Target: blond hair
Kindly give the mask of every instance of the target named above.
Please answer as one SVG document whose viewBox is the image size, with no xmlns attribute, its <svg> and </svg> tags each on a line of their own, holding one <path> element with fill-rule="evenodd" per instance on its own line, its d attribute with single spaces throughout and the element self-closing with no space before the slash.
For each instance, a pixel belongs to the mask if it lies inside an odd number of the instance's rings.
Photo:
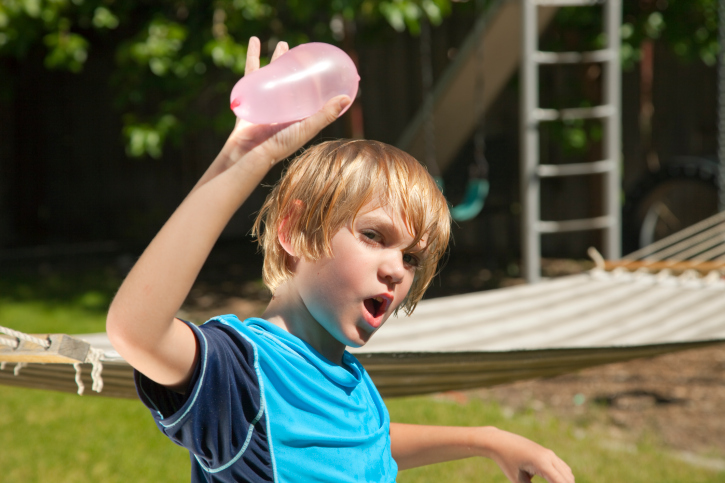
<svg viewBox="0 0 725 483">
<path fill-rule="evenodd" d="M 414 240 L 407 249 L 413 248 L 424 238 L 425 258 L 415 275 L 410 291 L 399 308 L 411 314 L 435 275 L 438 263 L 445 252 L 450 236 L 450 213 L 445 199 L 427 170 L 413 157 L 399 149 L 381 142 L 364 140 L 337 140 L 322 143 L 309 148 L 293 161 L 268 196 L 257 217 L 252 232 L 257 238 L 264 255 L 263 280 L 272 293 L 293 275 L 288 266 L 288 255 L 278 241 L 280 224 L 285 221 L 285 237 L 300 256 L 312 261 L 332 256 L 331 240 L 338 230 L 354 219 L 361 208 L 372 200 L 393 213 L 399 213 Z"/>
</svg>

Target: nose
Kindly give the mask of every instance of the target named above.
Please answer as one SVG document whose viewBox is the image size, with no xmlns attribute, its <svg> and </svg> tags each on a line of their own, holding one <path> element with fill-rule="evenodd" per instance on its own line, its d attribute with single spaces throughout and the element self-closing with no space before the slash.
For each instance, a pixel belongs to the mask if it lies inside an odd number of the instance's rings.
<svg viewBox="0 0 725 483">
<path fill-rule="evenodd" d="M 378 270 L 379 276 L 385 283 L 391 287 L 402 282 L 406 273 L 406 268 L 403 261 L 403 254 L 398 250 L 389 250 L 381 262 Z"/>
</svg>

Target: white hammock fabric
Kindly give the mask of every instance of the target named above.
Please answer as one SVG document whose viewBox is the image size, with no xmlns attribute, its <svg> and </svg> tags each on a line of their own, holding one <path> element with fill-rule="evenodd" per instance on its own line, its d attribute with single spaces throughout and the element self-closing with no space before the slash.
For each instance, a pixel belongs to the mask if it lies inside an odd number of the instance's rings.
<svg viewBox="0 0 725 483">
<path fill-rule="evenodd" d="M 536 284 L 422 301 L 411 317 L 391 318 L 386 325 L 365 347 L 352 350 L 368 370 L 383 396 L 392 397 L 489 386 L 524 379 L 553 376 L 587 367 L 725 342 L 725 268 L 713 270 L 713 262 L 725 261 L 725 214 L 720 214 L 659 242 L 616 263 L 621 266 L 610 271 L 598 268 L 583 274 L 553 279 Z M 0 372 L 0 383 L 21 386 L 76 392 L 73 367 L 63 364 L 29 364 L 15 377 L 11 363 Z M 104 333 L 78 336 L 102 351 L 104 389 L 99 395 L 115 397 L 136 397 L 130 366 L 122 360 L 109 344 Z M 622 265 L 638 263 L 636 271 L 629 271 Z M 645 265 L 656 263 L 657 270 L 648 270 Z M 707 266 L 708 270 L 697 270 L 698 265 Z M 671 268 L 662 270 L 662 261 Z"/>
</svg>

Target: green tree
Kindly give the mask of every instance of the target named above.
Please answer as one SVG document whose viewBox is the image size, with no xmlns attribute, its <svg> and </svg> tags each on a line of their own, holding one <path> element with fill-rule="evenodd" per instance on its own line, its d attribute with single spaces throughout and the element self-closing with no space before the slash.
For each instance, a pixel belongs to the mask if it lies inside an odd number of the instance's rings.
<svg viewBox="0 0 725 483">
<path fill-rule="evenodd" d="M 718 44 L 718 0 L 623 0 L 622 25 L 620 30 L 622 41 L 622 57 L 623 67 L 630 68 L 640 59 L 640 47 L 643 41 L 652 40 L 663 42 L 671 48 L 678 56 L 687 61 L 700 60 L 708 65 L 713 65 L 717 62 Z M 561 9 L 556 18 L 555 27 L 559 32 L 558 39 L 558 47 L 566 49 L 584 40 L 589 43 L 590 48 L 601 48 L 607 40 L 601 32 L 601 9 L 589 8 L 566 7 Z"/>
<path fill-rule="evenodd" d="M 702 62 L 709 66 L 716 65 L 719 50 L 718 39 L 718 0 L 622 0 L 621 53 L 622 68 L 629 71 L 641 62 L 643 45 L 655 42 L 666 45 L 684 62 Z M 558 11 L 546 50 L 575 50 L 604 48 L 607 39 L 602 32 L 602 8 L 588 8 L 566 7 Z M 601 139 L 601 126 L 596 123 L 586 123 L 580 120 L 564 122 L 554 128 L 553 135 L 566 153 L 584 153 L 595 142 Z M 642 126 L 644 131 L 648 131 L 652 126 Z"/>
<path fill-rule="evenodd" d="M 193 107 L 214 101 L 222 105 L 232 86 L 243 73 L 247 39 L 253 34 L 269 41 L 264 46 L 271 46 L 284 39 L 292 46 L 312 40 L 339 44 L 353 22 L 371 29 L 392 29 L 417 33 L 420 19 L 424 14 L 435 24 L 450 12 L 450 0 L 335 0 L 328 2 L 317 0 L 219 0 L 213 2 L 200 2 L 193 0 L 160 0 L 153 2 L 137 0 L 1 0 L 0 5 L 0 58 L 10 56 L 22 61 L 32 49 L 44 48 L 45 67 L 79 73 L 99 42 L 110 42 L 114 44 L 116 68 L 111 81 L 114 88 L 114 105 L 123 119 L 123 129 L 128 155 L 159 157 L 166 142 L 181 139 L 185 133 L 198 128 L 200 121 Z M 213 123 L 223 132 L 230 128 L 228 114 L 220 112 Z"/>
<path fill-rule="evenodd" d="M 209 2 L 187 0 L 0 0 L 0 57 L 25 58 L 32 49 L 43 49 L 45 67 L 78 73 L 94 53 L 94 45 L 109 41 L 115 50 L 114 105 L 123 121 L 123 131 L 129 156 L 159 157 L 166 142 L 181 139 L 184 134 L 199 128 L 201 121 L 195 108 L 213 102 L 221 106 L 232 86 L 243 72 L 247 38 L 253 34 L 267 40 L 266 47 L 284 39 L 293 46 L 311 40 L 342 44 L 346 33 L 354 25 L 366 39 L 378 37 L 385 30 L 407 31 L 417 36 L 420 18 L 426 16 L 436 25 L 453 9 L 453 0 L 220 0 Z M 622 61 L 626 68 L 639 62 L 642 40 L 653 39 L 667 43 L 683 59 L 699 59 L 711 66 L 717 61 L 717 0 L 627 0 L 623 2 Z M 559 46 L 567 48 L 567 39 L 587 37 L 593 49 L 606 41 L 600 34 L 601 8 L 562 8 L 557 17 L 556 29 L 561 31 Z M 496 0 L 457 0 L 455 8 L 481 11 Z M 221 133 L 229 129 L 229 116 L 221 112 L 213 123 Z"/>
</svg>

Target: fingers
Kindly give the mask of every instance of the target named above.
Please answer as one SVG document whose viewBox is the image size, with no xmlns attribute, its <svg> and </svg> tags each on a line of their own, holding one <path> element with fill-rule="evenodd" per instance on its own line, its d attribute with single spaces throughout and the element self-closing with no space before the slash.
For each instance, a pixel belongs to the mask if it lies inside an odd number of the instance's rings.
<svg viewBox="0 0 725 483">
<path fill-rule="evenodd" d="M 322 109 L 313 115 L 300 121 L 270 125 L 255 125 L 244 122 L 244 127 L 236 131 L 235 143 L 240 147 L 238 157 L 250 152 L 256 152 L 265 163 L 273 164 L 295 152 L 316 135 L 324 128 L 338 118 L 341 113 L 352 102 L 348 96 L 339 96 L 328 101 Z M 267 168 L 271 165 L 266 164 Z"/>
<path fill-rule="evenodd" d="M 286 146 L 284 154 L 278 157 L 280 160 L 298 149 L 320 132 L 325 127 L 335 121 L 346 107 L 351 103 L 351 99 L 346 96 L 337 96 L 326 103 L 322 109 L 313 115 L 305 119 L 298 122 L 292 123 L 283 130 L 280 134 L 285 133 L 281 139 L 286 139 L 282 144 Z"/>
<path fill-rule="evenodd" d="M 351 104 L 352 100 L 347 95 L 342 95 L 331 99 L 326 103 L 322 110 L 327 111 L 335 116 L 333 120 L 338 118 L 337 117 Z"/>
<path fill-rule="evenodd" d="M 553 458 L 550 462 L 550 464 L 542 465 L 541 471 L 537 473 L 546 479 L 550 483 L 574 483 L 575 479 L 572 471 L 566 463 L 555 455 L 552 454 Z"/>
<path fill-rule="evenodd" d="M 338 96 L 328 101 L 322 109 L 312 116 L 301 122 L 308 124 L 310 129 L 315 131 L 312 136 L 337 119 L 352 101 L 349 97 L 344 95 L 342 96 Z"/>
<path fill-rule="evenodd" d="M 287 42 L 282 41 L 277 44 L 277 45 L 271 59 L 272 63 L 274 61 L 289 50 L 289 46 L 288 46 Z"/>
<path fill-rule="evenodd" d="M 257 37 L 251 37 L 249 40 L 245 68 L 245 75 L 253 72 L 259 69 L 259 59 L 261 50 L 261 46 L 260 41 Z"/>
<path fill-rule="evenodd" d="M 251 37 L 248 45 L 245 69 L 245 75 L 253 72 L 259 69 L 260 65 L 261 41 L 256 37 Z M 289 50 L 288 43 L 283 41 L 278 43 L 272 56 L 271 61 L 274 61 Z"/>
<path fill-rule="evenodd" d="M 557 457 L 554 462 L 554 466 L 559 472 L 562 477 L 564 482 L 569 483 L 574 483 L 575 479 L 573 472 L 569 466 L 562 460 Z"/>
</svg>

